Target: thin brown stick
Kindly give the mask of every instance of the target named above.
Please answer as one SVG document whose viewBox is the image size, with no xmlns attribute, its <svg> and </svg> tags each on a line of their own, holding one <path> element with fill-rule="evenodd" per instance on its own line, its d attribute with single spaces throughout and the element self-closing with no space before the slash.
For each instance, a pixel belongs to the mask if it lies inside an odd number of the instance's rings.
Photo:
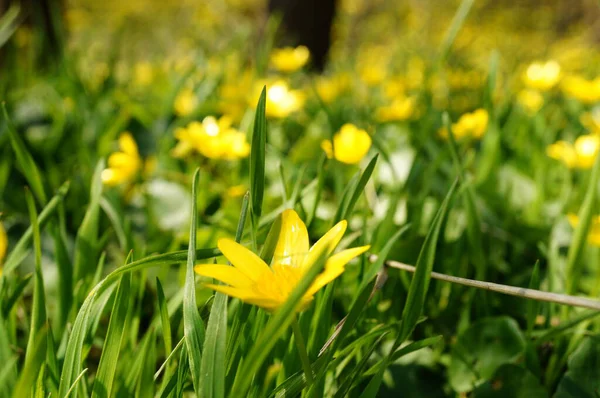
<svg viewBox="0 0 600 398">
<path fill-rule="evenodd" d="M 435 279 L 499 293 L 509 295 L 536 300 L 596 310 L 600 310 L 600 301 L 587 298 L 555 293 L 546 292 L 533 289 L 504 285 L 490 282 L 480 281 L 465 278 L 457 277 L 435 272 L 431 272 L 431 277 Z M 388 267 L 402 270 L 414 273 L 416 269 L 414 266 L 391 260 L 384 262 Z M 369 260 L 375 261 L 378 256 L 372 255 Z"/>
</svg>

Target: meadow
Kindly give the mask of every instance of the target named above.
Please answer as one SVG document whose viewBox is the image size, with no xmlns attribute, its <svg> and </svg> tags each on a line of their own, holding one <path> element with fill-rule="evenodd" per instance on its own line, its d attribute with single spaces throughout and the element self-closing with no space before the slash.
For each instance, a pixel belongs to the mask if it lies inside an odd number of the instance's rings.
<svg viewBox="0 0 600 398">
<path fill-rule="evenodd" d="M 282 20 L 267 13 L 265 0 L 104 1 L 70 0 L 48 13 L 12 5 L 0 18 L 0 397 L 528 397 L 598 397 L 600 393 L 600 156 L 600 98 L 599 5 L 594 1 L 568 2 L 342 0 L 338 2 L 327 66 L 319 72 L 307 46 L 285 44 Z"/>
</svg>

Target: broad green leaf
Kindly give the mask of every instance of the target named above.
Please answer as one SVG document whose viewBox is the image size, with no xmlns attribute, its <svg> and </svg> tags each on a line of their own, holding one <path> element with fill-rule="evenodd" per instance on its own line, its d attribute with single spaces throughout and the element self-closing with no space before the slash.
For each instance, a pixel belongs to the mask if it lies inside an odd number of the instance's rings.
<svg viewBox="0 0 600 398">
<path fill-rule="evenodd" d="M 483 318 L 471 324 L 463 333 L 459 335 L 452 349 L 451 360 L 448 370 L 449 381 L 454 390 L 460 393 L 471 391 L 478 381 L 490 379 L 501 365 L 514 362 L 523 354 L 525 347 L 525 339 L 516 322 L 510 318 L 503 316 L 492 318 Z"/>
<path fill-rule="evenodd" d="M 540 383 L 536 377 L 526 369 L 516 365 L 507 364 L 501 366 L 490 380 L 479 386 L 474 390 L 472 396 L 475 398 L 502 398 L 506 397 L 517 398 L 546 398 L 550 395 Z M 576 395 L 569 395 L 570 398 Z"/>
<path fill-rule="evenodd" d="M 351 216 L 355 206 L 360 196 L 363 192 L 365 187 L 369 180 L 373 172 L 376 165 L 378 159 L 378 155 L 375 155 L 369 162 L 367 166 L 362 174 L 349 199 L 347 203 L 346 202 L 344 208 L 342 211 L 342 219 L 347 219 Z"/>
<path fill-rule="evenodd" d="M 184 333 L 187 349 L 190 370 L 192 377 L 195 392 L 197 397 L 201 397 L 200 393 L 202 389 L 201 361 L 205 331 L 204 324 L 198 312 L 198 307 L 196 301 L 196 293 L 194 267 L 196 259 L 196 247 L 197 209 L 197 187 L 199 180 L 199 169 L 194 174 L 192 188 L 192 216 L 190 230 L 189 249 L 186 270 L 186 276 L 184 290 L 183 312 L 184 324 Z"/>
<path fill-rule="evenodd" d="M 598 335 L 585 337 L 578 348 L 570 355 L 567 366 L 567 371 L 559 382 L 557 390 L 554 398 L 580 397 L 586 397 L 593 398 L 597 397 L 600 390 L 600 339 Z"/>
</svg>

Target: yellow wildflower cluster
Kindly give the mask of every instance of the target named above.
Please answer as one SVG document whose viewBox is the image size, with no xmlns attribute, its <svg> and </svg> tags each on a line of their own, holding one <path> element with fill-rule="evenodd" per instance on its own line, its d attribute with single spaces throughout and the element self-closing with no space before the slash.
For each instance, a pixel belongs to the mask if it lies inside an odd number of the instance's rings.
<svg viewBox="0 0 600 398">
<path fill-rule="evenodd" d="M 534 114 L 540 110 L 544 103 L 544 98 L 540 92 L 536 90 L 530 89 L 523 89 L 518 93 L 517 98 L 518 103 L 529 113 Z"/>
<path fill-rule="evenodd" d="M 173 156 L 178 157 L 184 157 L 195 151 L 203 156 L 213 159 L 218 159 L 233 160 L 247 157 L 250 151 L 250 147 L 246 139 L 246 135 L 232 127 L 232 118 L 224 116 L 218 119 L 212 116 L 206 116 L 201 123 L 196 121 L 190 123 L 187 127 L 176 129 L 175 136 L 179 141 L 172 152 Z"/>
<path fill-rule="evenodd" d="M 561 140 L 549 146 L 546 151 L 548 156 L 564 163 L 567 167 L 572 168 L 588 169 L 592 167 L 600 147 L 600 136 L 596 134 L 587 134 L 579 136 L 576 140 L 574 144 Z"/>
<path fill-rule="evenodd" d="M 557 61 L 549 61 L 544 63 L 538 63 L 538 62 L 530 64 L 527 68 L 524 77 L 524 81 L 527 86 L 531 88 L 546 91 L 554 87 L 559 81 L 561 77 L 561 68 Z"/>
<path fill-rule="evenodd" d="M 274 69 L 281 72 L 289 73 L 297 71 L 307 63 L 310 57 L 310 52 L 306 46 L 299 46 L 297 47 L 287 47 L 275 50 L 271 53 L 270 62 Z"/>
<path fill-rule="evenodd" d="M 487 129 L 489 120 L 488 112 L 484 109 L 478 109 L 473 112 L 463 114 L 456 123 L 452 124 L 452 131 L 454 136 L 457 140 L 469 137 L 479 139 L 483 136 Z M 439 133 L 441 137 L 448 138 L 448 132 L 445 128 L 441 128 Z"/>
<path fill-rule="evenodd" d="M 562 88 L 566 96 L 574 98 L 585 104 L 592 104 L 600 101 L 600 77 L 596 78 L 592 80 L 588 80 L 580 76 L 570 76 L 565 78 L 562 84 Z"/>
<path fill-rule="evenodd" d="M 187 88 L 180 91 L 176 97 L 174 103 L 174 110 L 177 116 L 187 116 L 191 114 L 195 109 L 197 105 L 197 99 L 193 90 Z"/>
<path fill-rule="evenodd" d="M 221 252 L 233 266 L 217 264 L 200 264 L 195 267 L 195 271 L 202 276 L 214 278 L 228 285 L 227 286 L 211 284 L 205 285 L 212 289 L 240 299 L 250 304 L 256 305 L 271 311 L 275 310 L 283 304 L 308 270 L 323 256 L 327 257 L 324 271 L 317 277 L 301 300 L 299 310 L 306 308 L 319 290 L 342 274 L 347 263 L 368 250 L 370 246 L 363 246 L 344 250 L 332 255 L 343 236 L 347 227 L 345 220 L 339 222 L 310 248 L 307 227 L 294 210 L 288 209 L 283 212 L 281 230 L 275 249 L 271 266 L 267 264 L 257 255 L 243 246 L 230 239 L 220 239 L 217 246 Z"/>
<path fill-rule="evenodd" d="M 406 97 L 402 96 L 395 99 L 393 101 L 390 105 L 379 107 L 376 111 L 376 119 L 381 122 L 402 121 L 409 119 L 415 114 L 416 100 L 412 97 Z"/>
<path fill-rule="evenodd" d="M 292 113 L 301 109 L 304 103 L 304 97 L 300 91 L 290 89 L 285 80 L 278 80 L 270 85 L 267 85 L 266 100 L 266 113 L 267 117 L 276 118 L 284 118 Z M 254 106 L 257 101 L 258 95 L 256 95 L 251 101 Z M 262 90 L 263 85 L 259 84 L 254 92 L 259 92 L 258 87 Z"/>
<path fill-rule="evenodd" d="M 321 146 L 328 158 L 336 157 L 334 158 L 342 163 L 351 164 L 355 164 L 359 163 L 369 150 L 372 143 L 372 139 L 366 131 L 357 127 L 352 124 L 348 123 L 343 125 L 339 131 L 333 136 L 333 145 L 330 139 L 322 141 Z"/>
<path fill-rule="evenodd" d="M 120 151 L 111 154 L 108 159 L 108 167 L 102 172 L 101 177 L 104 184 L 111 186 L 133 181 L 140 170 L 142 164 L 137 145 L 130 132 L 124 132 L 119 136 L 118 143 Z"/>
</svg>

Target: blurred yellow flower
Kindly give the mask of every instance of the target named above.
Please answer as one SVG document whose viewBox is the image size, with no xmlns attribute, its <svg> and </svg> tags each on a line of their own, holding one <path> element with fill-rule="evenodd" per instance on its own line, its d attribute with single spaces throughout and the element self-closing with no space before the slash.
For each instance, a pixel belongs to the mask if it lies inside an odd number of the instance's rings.
<svg viewBox="0 0 600 398">
<path fill-rule="evenodd" d="M 195 121 L 190 123 L 187 127 L 176 129 L 175 136 L 179 141 L 173 150 L 172 155 L 176 157 L 184 157 L 194 150 L 207 158 L 218 159 L 233 160 L 243 158 L 249 156 L 250 148 L 245 134 L 231 127 L 232 119 L 226 115 L 217 120 L 214 116 L 208 116 L 203 119 L 202 123 Z"/>
<path fill-rule="evenodd" d="M 202 276 L 214 278 L 229 286 L 206 284 L 209 288 L 271 311 L 275 310 L 283 304 L 308 270 L 323 256 L 328 256 L 323 273 L 319 274 L 303 297 L 298 310 L 306 308 L 313 299 L 314 294 L 343 273 L 348 262 L 368 250 L 369 246 L 356 247 L 331 255 L 343 236 L 347 227 L 345 220 L 339 222 L 310 248 L 306 226 L 294 210 L 288 209 L 283 212 L 281 230 L 270 267 L 263 260 L 250 250 L 230 239 L 219 239 L 217 246 L 221 252 L 233 266 L 218 264 L 200 264 L 193 269 Z"/>
<path fill-rule="evenodd" d="M 578 137 L 575 142 L 574 145 L 565 141 L 559 141 L 549 146 L 546 151 L 548 156 L 564 163 L 568 168 L 575 168 L 588 169 L 592 167 L 600 147 L 600 136 L 593 134 L 586 134 Z"/>
<path fill-rule="evenodd" d="M 287 47 L 273 50 L 270 57 L 270 63 L 275 69 L 281 72 L 290 73 L 296 71 L 304 66 L 309 61 L 310 53 L 306 46 L 299 46 L 297 47 Z"/>
<path fill-rule="evenodd" d="M 349 88 L 350 84 L 350 76 L 346 74 L 337 74 L 330 77 L 320 77 L 316 80 L 315 85 L 317 93 L 322 101 L 326 103 L 330 103 Z"/>
<path fill-rule="evenodd" d="M 540 63 L 536 62 L 529 65 L 523 78 L 526 85 L 532 88 L 544 91 L 548 90 L 555 86 L 559 82 L 561 75 L 561 66 L 555 61 L 549 61 L 545 63 Z"/>
<path fill-rule="evenodd" d="M 359 67 L 359 75 L 361 80 L 366 84 L 370 86 L 374 86 L 380 84 L 385 80 L 387 73 L 386 65 L 382 64 L 372 63 L 374 64 L 369 63 Z"/>
<path fill-rule="evenodd" d="M 395 99 L 390 105 L 386 106 L 379 107 L 376 111 L 376 119 L 382 122 L 400 121 L 406 120 L 413 116 L 415 109 L 415 99 L 412 97 L 400 97 Z"/>
<path fill-rule="evenodd" d="M 360 162 L 370 149 L 372 142 L 371 138 L 365 130 L 359 128 L 352 124 L 348 123 L 343 125 L 339 131 L 333 136 L 333 146 L 330 140 L 322 140 L 321 147 L 329 158 L 335 157 L 335 159 L 343 163 L 350 164 L 355 164 Z"/>
<path fill-rule="evenodd" d="M 586 104 L 592 104 L 600 101 L 600 77 L 592 80 L 587 80 L 580 76 L 570 76 L 565 78 L 562 84 L 562 88 L 565 95 L 576 99 Z"/>
<path fill-rule="evenodd" d="M 590 228 L 588 234 L 588 241 L 591 245 L 596 246 L 600 246 L 600 215 L 592 217 Z M 579 221 L 579 216 L 573 213 L 568 213 L 567 217 L 570 224 L 574 229 L 578 225 Z"/>
<path fill-rule="evenodd" d="M 174 107 L 175 113 L 179 116 L 187 116 L 191 114 L 195 109 L 197 105 L 197 99 L 193 90 L 187 88 L 180 91 L 176 97 L 174 101 Z"/>
<path fill-rule="evenodd" d="M 118 185 L 125 182 L 129 182 L 134 179 L 141 167 L 142 163 L 138 150 L 137 144 L 129 132 L 124 132 L 119 137 L 118 142 L 120 151 L 111 154 L 108 159 L 108 168 L 102 171 L 101 177 L 104 184 L 111 186 Z"/>
<path fill-rule="evenodd" d="M 580 121 L 585 128 L 589 131 L 596 134 L 600 134 L 600 107 L 593 110 L 585 113 L 580 116 Z"/>
<path fill-rule="evenodd" d="M 272 85 L 267 85 L 266 100 L 266 114 L 268 117 L 279 118 L 283 118 L 301 109 L 304 103 L 304 97 L 298 90 L 291 90 L 286 82 L 282 80 L 276 80 Z M 253 99 L 253 104 L 256 105 L 258 94 Z M 260 89 L 262 89 L 262 85 L 260 85 Z"/>
<path fill-rule="evenodd" d="M 5 230 L 1 222 L 0 223 L 0 266 L 2 265 L 4 257 L 5 257 L 7 251 L 8 243 L 7 235 Z M 2 271 L 0 267 L 0 276 Z"/>
<path fill-rule="evenodd" d="M 229 187 L 226 191 L 226 196 L 232 198 L 240 197 L 244 195 L 247 191 L 248 190 L 247 186 L 243 184 L 233 186 Z"/>
<path fill-rule="evenodd" d="M 152 83 L 154 77 L 154 73 L 153 66 L 148 62 L 140 62 L 134 65 L 134 83 L 139 86 L 146 86 Z"/>
<path fill-rule="evenodd" d="M 253 72 L 247 69 L 242 73 L 232 69 L 226 71 L 225 80 L 219 89 L 219 100 L 218 107 L 220 112 L 231 116 L 234 121 L 239 122 L 243 116 L 248 107 L 248 93 L 253 91 Z M 250 100 L 252 106 L 256 106 L 258 94 Z"/>
<path fill-rule="evenodd" d="M 478 109 L 470 113 L 463 114 L 456 123 L 452 124 L 452 130 L 454 137 L 458 140 L 466 137 L 470 137 L 478 139 L 481 138 L 487 129 L 489 118 L 488 112 L 484 109 Z M 448 133 L 444 127 L 439 132 L 440 136 L 446 138 L 448 137 Z"/>
<path fill-rule="evenodd" d="M 517 95 L 517 100 L 520 105 L 530 114 L 535 114 L 542 107 L 544 103 L 544 99 L 540 92 L 536 90 L 528 89 L 522 89 Z"/>
</svg>

